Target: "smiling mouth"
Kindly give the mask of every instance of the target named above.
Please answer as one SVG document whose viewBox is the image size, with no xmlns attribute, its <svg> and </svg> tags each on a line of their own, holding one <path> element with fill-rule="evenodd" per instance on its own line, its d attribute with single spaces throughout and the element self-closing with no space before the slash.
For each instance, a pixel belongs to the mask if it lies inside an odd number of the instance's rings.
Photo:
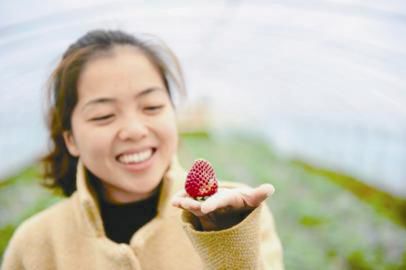
<svg viewBox="0 0 406 270">
<path fill-rule="evenodd" d="M 123 164 L 134 164 L 141 163 L 148 160 L 152 157 L 156 150 L 155 148 L 150 148 L 140 152 L 128 154 L 121 154 L 118 156 L 116 158 L 117 161 Z"/>
</svg>

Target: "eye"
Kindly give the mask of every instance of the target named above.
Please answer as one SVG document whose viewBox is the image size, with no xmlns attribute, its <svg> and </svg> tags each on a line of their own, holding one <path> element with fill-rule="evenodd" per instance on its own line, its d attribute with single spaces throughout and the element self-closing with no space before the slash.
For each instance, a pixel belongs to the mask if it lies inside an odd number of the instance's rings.
<svg viewBox="0 0 406 270">
<path fill-rule="evenodd" d="M 144 108 L 145 111 L 150 112 L 156 112 L 160 110 L 165 106 L 163 105 L 158 105 L 156 106 L 148 106 Z"/>
<path fill-rule="evenodd" d="M 109 119 L 113 117 L 114 116 L 113 114 L 109 114 L 109 115 L 100 116 L 100 117 L 91 118 L 90 121 L 101 121 Z"/>
</svg>

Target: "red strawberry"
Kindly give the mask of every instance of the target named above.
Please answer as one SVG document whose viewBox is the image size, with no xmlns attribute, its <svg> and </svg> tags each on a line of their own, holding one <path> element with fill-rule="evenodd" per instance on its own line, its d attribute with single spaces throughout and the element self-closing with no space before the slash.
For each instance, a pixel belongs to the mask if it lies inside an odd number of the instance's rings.
<svg viewBox="0 0 406 270">
<path fill-rule="evenodd" d="M 218 186 L 217 180 L 216 178 L 214 169 L 208 161 L 201 159 L 197 159 L 194 163 L 192 167 L 188 173 L 187 178 L 185 183 L 185 187 L 186 191 L 191 197 L 199 199 L 210 196 L 217 192 Z"/>
</svg>

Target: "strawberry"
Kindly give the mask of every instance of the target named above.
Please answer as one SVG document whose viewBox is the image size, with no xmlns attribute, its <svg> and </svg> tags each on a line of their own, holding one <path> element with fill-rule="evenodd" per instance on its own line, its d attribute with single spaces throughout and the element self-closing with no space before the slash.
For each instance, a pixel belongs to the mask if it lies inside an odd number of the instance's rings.
<svg viewBox="0 0 406 270">
<path fill-rule="evenodd" d="M 185 189 L 188 194 L 192 197 L 199 200 L 203 200 L 217 192 L 218 185 L 214 169 L 211 164 L 207 161 L 202 159 L 198 159 L 193 163 L 192 167 L 188 173 L 187 178 L 185 184 Z"/>
</svg>

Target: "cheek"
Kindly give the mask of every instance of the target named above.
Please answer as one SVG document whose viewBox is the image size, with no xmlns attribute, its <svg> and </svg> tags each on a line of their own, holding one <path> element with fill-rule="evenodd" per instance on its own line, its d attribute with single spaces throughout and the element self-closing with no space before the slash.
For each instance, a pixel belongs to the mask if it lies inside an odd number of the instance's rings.
<svg viewBox="0 0 406 270">
<path fill-rule="evenodd" d="M 160 126 L 159 131 L 160 136 L 162 143 L 163 141 L 170 154 L 171 154 L 176 151 L 178 143 L 178 132 L 176 124 L 176 120 L 173 118 L 169 118 L 165 120 L 167 121 L 163 121 Z"/>
<path fill-rule="evenodd" d="M 171 154 L 175 152 L 177 150 L 178 142 L 178 134 L 176 126 L 174 124 L 174 127 L 173 125 L 168 133 L 170 134 L 168 140 L 169 145 L 170 143 L 170 148 L 172 153 Z"/>
<path fill-rule="evenodd" d="M 82 126 L 82 128 L 78 130 L 77 129 L 78 146 L 81 153 L 82 157 L 90 156 L 94 159 L 97 159 L 103 156 L 104 153 L 108 152 L 110 143 L 110 132 L 107 130 L 101 130 L 94 127 L 90 127 Z"/>
</svg>

